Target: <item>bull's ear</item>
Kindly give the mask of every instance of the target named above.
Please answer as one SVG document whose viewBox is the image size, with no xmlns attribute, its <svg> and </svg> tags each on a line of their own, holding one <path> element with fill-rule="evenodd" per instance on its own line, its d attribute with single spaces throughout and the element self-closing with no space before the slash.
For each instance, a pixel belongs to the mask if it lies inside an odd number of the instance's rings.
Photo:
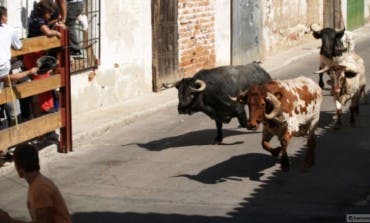
<svg viewBox="0 0 370 223">
<path fill-rule="evenodd" d="M 356 72 L 350 71 L 345 71 L 344 73 L 346 78 L 350 78 L 348 79 L 352 78 L 357 77 L 355 76 L 359 73 Z"/>
<path fill-rule="evenodd" d="M 321 32 L 319 32 L 313 31 L 313 37 L 317 39 L 320 39 L 321 37 Z"/>
<path fill-rule="evenodd" d="M 275 92 L 274 94 L 277 98 L 279 101 L 281 99 L 283 95 L 282 94 L 281 92 Z"/>
</svg>

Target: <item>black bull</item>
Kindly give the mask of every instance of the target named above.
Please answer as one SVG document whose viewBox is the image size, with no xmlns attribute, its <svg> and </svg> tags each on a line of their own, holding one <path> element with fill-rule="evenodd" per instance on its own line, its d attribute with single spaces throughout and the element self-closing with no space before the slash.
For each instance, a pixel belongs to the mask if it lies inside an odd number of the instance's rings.
<svg viewBox="0 0 370 223">
<path fill-rule="evenodd" d="M 179 98 L 178 110 L 179 114 L 188 114 L 190 115 L 196 112 L 203 112 L 216 122 L 217 134 L 214 143 L 217 144 L 221 143 L 223 139 L 222 128 L 222 123 L 229 123 L 232 118 L 237 117 L 241 127 L 245 127 L 247 122 L 246 112 L 243 104 L 231 99 L 230 96 L 236 96 L 243 92 L 247 91 L 251 86 L 265 83 L 271 80 L 270 76 L 258 63 L 254 62 L 246 65 L 236 66 L 224 66 L 206 70 L 202 70 L 198 72 L 191 78 L 184 78 L 175 84 L 178 90 L 178 100 Z"/>
<path fill-rule="evenodd" d="M 320 64 L 319 71 L 327 66 L 330 66 L 330 64 L 324 64 L 326 63 L 333 62 L 334 58 L 342 56 L 347 49 L 343 46 L 342 38 L 345 32 L 345 28 L 340 29 L 328 28 L 323 28 L 316 24 L 312 24 L 310 27 L 313 33 L 314 38 L 321 39 L 322 43 L 320 49 L 320 53 L 321 57 L 320 60 Z M 323 75 L 325 73 L 319 73 L 319 85 L 322 89 L 324 88 Z"/>
</svg>

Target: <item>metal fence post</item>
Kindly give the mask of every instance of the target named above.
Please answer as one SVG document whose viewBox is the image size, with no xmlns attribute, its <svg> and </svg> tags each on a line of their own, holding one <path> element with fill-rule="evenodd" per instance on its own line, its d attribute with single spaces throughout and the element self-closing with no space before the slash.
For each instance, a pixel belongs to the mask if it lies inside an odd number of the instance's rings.
<svg viewBox="0 0 370 223">
<path fill-rule="evenodd" d="M 62 48 L 59 54 L 60 65 L 61 69 L 62 86 L 60 89 L 60 108 L 62 117 L 62 122 L 64 123 L 64 127 L 60 129 L 60 141 L 59 152 L 66 153 L 72 150 L 72 126 L 71 107 L 71 103 L 70 80 L 70 66 L 69 45 L 69 41 L 68 28 L 61 30 L 62 34 L 61 43 L 62 41 Z"/>
</svg>

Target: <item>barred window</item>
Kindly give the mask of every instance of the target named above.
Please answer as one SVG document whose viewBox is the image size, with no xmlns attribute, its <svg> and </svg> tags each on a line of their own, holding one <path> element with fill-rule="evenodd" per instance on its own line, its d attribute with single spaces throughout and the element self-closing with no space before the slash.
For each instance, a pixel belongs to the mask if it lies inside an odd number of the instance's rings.
<svg viewBox="0 0 370 223">
<path fill-rule="evenodd" d="M 80 22 L 76 23 L 76 27 L 79 43 L 81 50 L 81 56 L 71 57 L 71 72 L 72 74 L 96 68 L 99 64 L 100 58 L 100 11 L 101 5 L 100 0 L 84 0 L 84 13 L 87 17 L 88 24 L 87 31 L 83 31 L 83 26 Z"/>
</svg>

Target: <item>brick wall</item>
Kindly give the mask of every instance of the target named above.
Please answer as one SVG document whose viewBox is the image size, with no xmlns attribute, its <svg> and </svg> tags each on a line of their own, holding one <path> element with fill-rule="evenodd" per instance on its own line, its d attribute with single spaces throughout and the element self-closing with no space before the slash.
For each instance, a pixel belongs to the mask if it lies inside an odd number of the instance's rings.
<svg viewBox="0 0 370 223">
<path fill-rule="evenodd" d="M 201 69 L 206 68 L 210 68 L 215 66 L 215 0 L 178 0 L 178 12 L 179 50 L 179 70 L 180 78 L 192 76 Z"/>
</svg>

